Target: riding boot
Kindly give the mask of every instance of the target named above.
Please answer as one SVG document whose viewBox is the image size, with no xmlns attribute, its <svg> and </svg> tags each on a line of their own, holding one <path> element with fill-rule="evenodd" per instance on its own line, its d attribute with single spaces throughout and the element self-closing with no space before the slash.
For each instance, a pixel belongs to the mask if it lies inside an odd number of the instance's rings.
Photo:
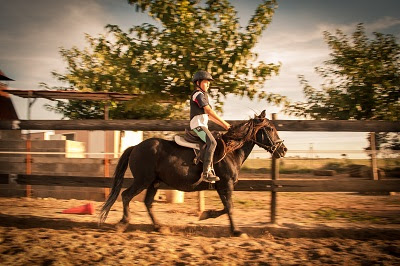
<svg viewBox="0 0 400 266">
<path fill-rule="evenodd" d="M 203 164 L 203 174 L 202 172 L 203 179 L 204 181 L 213 183 L 214 182 L 219 181 L 220 179 L 217 175 L 216 177 L 212 164 L 212 155 L 211 158 L 205 158 Z M 208 157 L 207 155 L 206 157 Z"/>
<path fill-rule="evenodd" d="M 220 181 L 220 178 L 219 177 L 215 175 L 214 169 L 210 167 L 208 170 L 204 171 L 203 172 L 203 180 L 207 182 L 213 183 L 217 181 Z"/>
</svg>

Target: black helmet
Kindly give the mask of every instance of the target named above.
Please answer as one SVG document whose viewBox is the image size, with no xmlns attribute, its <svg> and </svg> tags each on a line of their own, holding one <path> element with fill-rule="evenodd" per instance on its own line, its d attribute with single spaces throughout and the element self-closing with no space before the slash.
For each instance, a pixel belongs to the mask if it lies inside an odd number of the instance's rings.
<svg viewBox="0 0 400 266">
<path fill-rule="evenodd" d="M 212 81 L 214 80 L 211 75 L 207 72 L 202 70 L 197 72 L 196 72 L 193 77 L 192 81 L 194 82 L 192 83 L 195 83 L 200 80 L 212 80 Z"/>
</svg>

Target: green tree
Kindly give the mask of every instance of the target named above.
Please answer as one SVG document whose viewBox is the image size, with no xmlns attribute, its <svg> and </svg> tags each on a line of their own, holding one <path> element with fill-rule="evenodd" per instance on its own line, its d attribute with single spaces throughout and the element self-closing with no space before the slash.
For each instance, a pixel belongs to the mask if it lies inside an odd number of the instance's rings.
<svg viewBox="0 0 400 266">
<path fill-rule="evenodd" d="M 334 36 L 328 32 L 324 33 L 325 40 L 331 50 L 330 59 L 324 62 L 324 67 L 317 67 L 316 71 L 326 80 L 320 89 L 314 89 L 303 76 L 299 76 L 302 86 L 306 101 L 286 105 L 285 113 L 317 119 L 346 120 L 350 119 L 365 120 L 378 120 L 399 121 L 400 115 L 400 47 L 393 35 L 388 34 L 374 33 L 374 39 L 368 39 L 363 24 L 359 24 L 351 40 L 339 29 Z M 399 148 L 399 139 L 398 134 L 379 133 L 377 137 L 377 146 L 389 147 L 394 150 Z"/>
<path fill-rule="evenodd" d="M 240 27 L 235 9 L 227 0 L 211 0 L 204 3 L 192 0 L 178 0 L 162 1 L 148 0 L 138 1 L 128 0 L 128 3 L 136 7 L 136 11 L 146 12 L 157 22 L 157 26 L 146 23 L 139 26 L 134 26 L 126 32 L 116 25 L 106 25 L 107 33 L 97 37 L 85 36 L 90 46 L 82 51 L 76 48 L 60 50 L 68 66 L 65 74 L 53 72 L 55 78 L 70 85 L 56 89 L 87 91 L 105 91 L 137 94 L 141 97 L 126 103 L 113 103 L 110 107 L 110 118 L 169 118 L 181 115 L 193 87 L 190 79 L 197 70 L 208 70 L 216 81 L 211 85 L 218 90 L 211 90 L 211 95 L 216 102 L 216 108 L 221 111 L 224 97 L 229 94 L 244 96 L 251 98 L 257 97 L 272 102 L 278 102 L 282 99 L 277 95 L 264 93 L 261 89 L 266 80 L 279 72 L 280 65 L 270 64 L 257 60 L 257 54 L 251 51 L 270 22 L 277 6 L 275 0 L 261 2 L 245 29 Z M 99 118 L 103 116 L 103 103 L 75 101 L 59 101 L 56 107 L 50 108 L 70 118 Z"/>
<path fill-rule="evenodd" d="M 316 71 L 326 80 L 320 89 L 313 88 L 304 77 L 300 75 L 300 80 L 306 100 L 305 102 L 297 102 L 286 106 L 285 113 L 319 119 L 334 119 L 381 120 L 398 121 L 400 117 L 400 47 L 393 35 L 388 34 L 374 33 L 374 39 L 368 39 L 364 29 L 363 24 L 359 24 L 351 40 L 341 31 L 337 29 L 336 36 L 326 32 L 324 34 L 326 42 L 331 50 L 330 59 L 324 62 L 325 67 L 317 67 Z"/>
</svg>

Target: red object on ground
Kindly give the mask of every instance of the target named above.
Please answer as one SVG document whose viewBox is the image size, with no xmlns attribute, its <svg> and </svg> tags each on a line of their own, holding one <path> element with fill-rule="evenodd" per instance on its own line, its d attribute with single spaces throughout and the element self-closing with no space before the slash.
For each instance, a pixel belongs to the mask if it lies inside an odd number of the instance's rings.
<svg viewBox="0 0 400 266">
<path fill-rule="evenodd" d="M 90 215 L 94 214 L 94 207 L 92 203 L 90 203 L 80 206 L 67 209 L 62 212 L 62 213 L 67 214 L 90 214 Z"/>
</svg>

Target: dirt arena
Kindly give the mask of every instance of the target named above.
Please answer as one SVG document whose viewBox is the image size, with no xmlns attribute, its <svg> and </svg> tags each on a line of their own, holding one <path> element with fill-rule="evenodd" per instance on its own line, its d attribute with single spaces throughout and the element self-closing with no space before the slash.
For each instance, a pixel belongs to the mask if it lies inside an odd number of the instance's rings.
<svg viewBox="0 0 400 266">
<path fill-rule="evenodd" d="M 214 219 L 199 221 L 197 209 L 197 193 L 185 193 L 185 203 L 171 204 L 164 202 L 162 192 L 154 206 L 156 217 L 169 229 L 162 233 L 153 232 L 144 204 L 136 201 L 131 203 L 132 221 L 126 232 L 121 233 L 116 231 L 114 225 L 122 216 L 121 202 L 117 202 L 112 209 L 105 225 L 99 229 L 97 222 L 101 202 L 92 202 L 96 209 L 96 215 L 84 215 L 62 214 L 63 210 L 88 203 L 87 201 L 71 200 L 60 200 L 49 198 L 0 198 L 0 265 L 7 265 L 263 265 L 400 265 L 400 195 L 365 195 L 354 193 L 278 193 L 278 225 L 269 224 L 270 192 L 234 192 L 235 221 L 248 236 L 238 238 L 230 237 L 228 219 L 226 215 Z M 222 208 L 215 191 L 206 191 L 206 209 Z"/>
</svg>

